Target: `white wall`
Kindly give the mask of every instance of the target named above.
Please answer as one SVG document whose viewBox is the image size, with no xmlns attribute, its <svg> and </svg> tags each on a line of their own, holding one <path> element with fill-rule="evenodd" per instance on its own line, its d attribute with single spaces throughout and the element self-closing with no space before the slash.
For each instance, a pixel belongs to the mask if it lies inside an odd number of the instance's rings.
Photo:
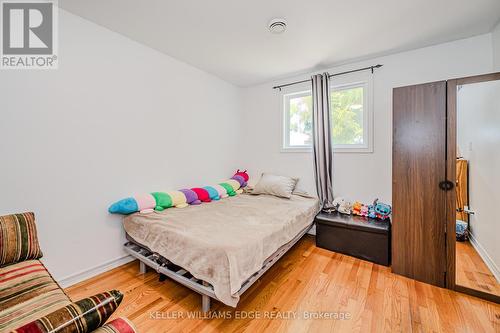
<svg viewBox="0 0 500 333">
<path fill-rule="evenodd" d="M 59 280 L 123 257 L 122 245 L 124 240 L 120 217 L 107 214 L 108 204 L 135 193 L 172 189 L 187 186 L 201 185 L 229 177 L 237 166 L 237 136 L 239 129 L 240 89 L 217 78 L 62 10 L 59 19 L 59 69 L 46 71 L 0 71 L 0 198 L 0 214 L 27 211 L 36 212 L 44 260 L 54 277 Z"/>
<path fill-rule="evenodd" d="M 492 32 L 493 51 L 494 61 L 494 70 L 496 71 L 500 71 L 500 21 Z"/>
<path fill-rule="evenodd" d="M 469 161 L 469 206 L 476 213 L 470 217 L 470 225 L 474 244 L 485 261 L 500 280 L 500 244 L 497 239 L 500 232 L 500 218 L 495 208 L 500 201 L 500 136 L 500 81 L 463 85 L 460 89 L 457 96 L 457 142 L 462 156 Z"/>
<path fill-rule="evenodd" d="M 492 66 L 492 52 L 491 33 L 476 37 L 356 63 L 329 69 L 330 74 L 347 70 L 381 63 L 385 66 L 376 71 L 374 78 L 374 152 L 366 154 L 340 153 L 334 155 L 334 193 L 348 198 L 370 202 L 376 197 L 387 202 L 391 202 L 392 100 L 392 89 L 395 87 L 491 72 Z M 299 186 L 314 193 L 314 187 L 312 165 L 312 157 L 310 153 L 281 153 L 281 124 L 280 93 L 272 89 L 274 85 L 307 78 L 308 74 L 298 77 L 293 77 L 244 89 L 243 96 L 243 108 L 242 157 L 242 162 L 254 176 L 266 171 L 298 176 L 301 180 Z"/>
</svg>

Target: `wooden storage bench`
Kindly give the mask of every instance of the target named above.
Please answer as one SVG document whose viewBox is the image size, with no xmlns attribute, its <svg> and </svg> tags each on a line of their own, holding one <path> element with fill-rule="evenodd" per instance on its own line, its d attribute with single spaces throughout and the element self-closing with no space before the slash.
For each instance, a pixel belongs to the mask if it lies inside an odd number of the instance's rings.
<svg viewBox="0 0 500 333">
<path fill-rule="evenodd" d="M 341 214 L 337 212 L 331 213 L 322 213 L 316 215 L 316 245 L 319 247 L 373 262 L 381 265 L 390 266 L 391 252 L 391 224 L 389 219 L 382 221 L 374 219 L 357 216 Z"/>
</svg>

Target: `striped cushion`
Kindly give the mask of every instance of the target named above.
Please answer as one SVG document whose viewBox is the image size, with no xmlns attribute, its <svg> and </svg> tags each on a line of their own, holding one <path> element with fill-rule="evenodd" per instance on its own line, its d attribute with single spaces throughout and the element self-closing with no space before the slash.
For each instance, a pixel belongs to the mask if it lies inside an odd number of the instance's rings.
<svg viewBox="0 0 500 333">
<path fill-rule="evenodd" d="M 0 267 L 13 263 L 15 263 L 30 259 L 37 259 L 42 257 L 42 252 L 39 246 L 36 229 L 34 213 L 28 211 L 28 213 L 0 216 Z"/>
<path fill-rule="evenodd" d="M 134 333 L 137 331 L 136 330 L 133 324 L 125 318 L 120 317 L 120 318 L 115 319 L 94 331 L 93 333 Z"/>
<path fill-rule="evenodd" d="M 0 332 L 8 331 L 48 314 L 70 303 L 69 299 L 54 281 L 41 262 L 36 259 L 27 261 L 0 268 Z"/>
<path fill-rule="evenodd" d="M 116 309 L 124 296 L 119 292 L 114 290 L 108 292 L 102 293 L 70 304 L 45 316 L 16 329 L 12 332 L 25 333 L 67 332 L 78 333 L 92 332 L 101 326 L 111 315 Z"/>
</svg>

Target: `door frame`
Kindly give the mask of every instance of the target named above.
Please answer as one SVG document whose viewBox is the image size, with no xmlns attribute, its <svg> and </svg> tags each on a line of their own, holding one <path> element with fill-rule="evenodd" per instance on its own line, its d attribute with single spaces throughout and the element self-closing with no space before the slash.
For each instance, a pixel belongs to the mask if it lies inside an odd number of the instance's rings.
<svg viewBox="0 0 500 333">
<path fill-rule="evenodd" d="M 447 81 L 447 111 L 446 146 L 446 178 L 455 184 L 456 178 L 456 156 L 457 134 L 457 87 L 461 85 L 500 80 L 500 72 L 486 74 L 452 79 Z M 496 303 L 500 303 L 500 296 L 490 294 L 458 285 L 456 285 L 456 235 L 455 231 L 456 217 L 456 193 L 454 187 L 452 191 L 447 191 L 446 198 L 446 259 L 446 286 L 447 288 L 485 299 Z"/>
</svg>

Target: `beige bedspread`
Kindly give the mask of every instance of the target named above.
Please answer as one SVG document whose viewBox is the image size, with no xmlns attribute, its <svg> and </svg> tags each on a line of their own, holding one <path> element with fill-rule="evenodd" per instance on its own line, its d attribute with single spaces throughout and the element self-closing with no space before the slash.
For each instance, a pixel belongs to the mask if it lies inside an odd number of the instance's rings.
<svg viewBox="0 0 500 333">
<path fill-rule="evenodd" d="M 290 241 L 302 230 L 312 222 L 319 209 L 318 200 L 294 195 L 289 200 L 267 195 L 252 195 L 244 194 L 212 202 L 184 208 L 171 208 L 164 211 L 145 214 L 135 213 L 124 218 L 124 228 L 133 239 L 187 270 L 195 277 L 210 283 L 214 288 L 215 296 L 225 304 L 235 307 L 239 300 L 238 291 L 245 280 L 262 268 L 264 261 L 280 247 Z"/>
</svg>

